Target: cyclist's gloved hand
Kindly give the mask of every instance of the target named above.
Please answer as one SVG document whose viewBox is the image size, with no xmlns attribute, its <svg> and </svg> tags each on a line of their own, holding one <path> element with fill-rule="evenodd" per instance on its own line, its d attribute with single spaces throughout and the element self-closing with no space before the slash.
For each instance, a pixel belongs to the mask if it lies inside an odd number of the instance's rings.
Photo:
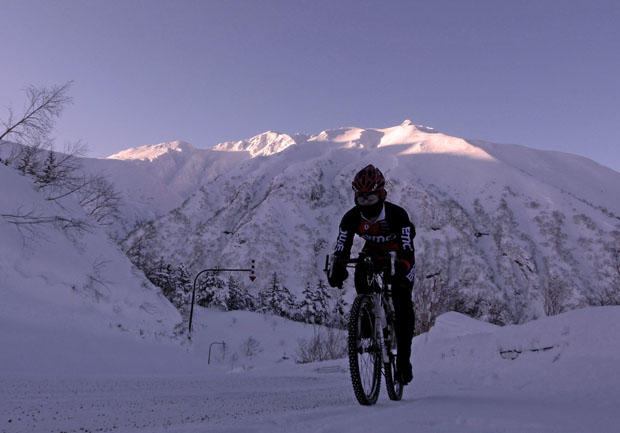
<svg viewBox="0 0 620 433">
<path fill-rule="evenodd" d="M 414 282 L 415 276 L 415 263 L 409 263 L 408 261 L 400 259 L 396 264 L 395 269 L 396 279 L 402 281 L 406 284 L 410 284 Z"/>
<path fill-rule="evenodd" d="M 349 274 L 344 265 L 334 264 L 330 274 L 328 276 L 328 282 L 331 287 L 342 287 L 343 282 L 347 279 Z"/>
<path fill-rule="evenodd" d="M 404 260 L 401 259 L 396 262 L 395 267 L 396 275 L 401 275 L 399 276 L 405 275 L 407 274 L 411 266 L 412 265 L 408 262 Z"/>
</svg>

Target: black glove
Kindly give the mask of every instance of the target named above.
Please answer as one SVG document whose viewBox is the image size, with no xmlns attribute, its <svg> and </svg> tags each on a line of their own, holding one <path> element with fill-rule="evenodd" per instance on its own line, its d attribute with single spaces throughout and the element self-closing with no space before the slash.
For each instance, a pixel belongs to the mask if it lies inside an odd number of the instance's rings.
<svg viewBox="0 0 620 433">
<path fill-rule="evenodd" d="M 345 266 L 337 264 L 334 264 L 330 274 L 328 274 L 328 282 L 331 287 L 341 287 L 343 283 L 348 277 L 348 272 Z"/>
<path fill-rule="evenodd" d="M 409 265 L 410 263 L 400 260 L 395 264 L 395 282 L 399 285 L 410 287 L 412 286 L 415 279 L 415 264 Z"/>
</svg>

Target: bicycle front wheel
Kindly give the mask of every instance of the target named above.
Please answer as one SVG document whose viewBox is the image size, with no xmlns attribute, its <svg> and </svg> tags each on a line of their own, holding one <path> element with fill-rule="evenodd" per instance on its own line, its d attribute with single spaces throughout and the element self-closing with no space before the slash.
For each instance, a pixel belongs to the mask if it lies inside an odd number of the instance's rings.
<svg viewBox="0 0 620 433">
<path fill-rule="evenodd" d="M 372 405 L 376 403 L 380 390 L 382 361 L 380 344 L 375 333 L 375 326 L 374 303 L 370 296 L 358 295 L 352 305 L 348 327 L 348 349 L 351 377 L 354 393 L 360 405 Z"/>
</svg>

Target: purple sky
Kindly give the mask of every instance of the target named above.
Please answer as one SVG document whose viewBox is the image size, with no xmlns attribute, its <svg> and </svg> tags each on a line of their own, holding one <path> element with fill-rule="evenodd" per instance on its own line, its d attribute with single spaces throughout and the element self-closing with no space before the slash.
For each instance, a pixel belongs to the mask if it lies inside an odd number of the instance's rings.
<svg viewBox="0 0 620 433">
<path fill-rule="evenodd" d="M 620 171 L 620 3 L 616 0 L 412 0 L 408 1 L 280 0 L 249 1 L 129 0 L 0 0 L 0 39 L 2 46 L 0 105 L 20 108 L 24 99 L 20 90 L 30 84 L 59 84 L 74 79 L 73 104 L 58 123 L 56 133 L 59 142 L 83 138 L 90 148 L 90 156 L 103 157 L 125 148 L 181 139 L 203 148 L 222 141 L 244 139 L 265 131 L 314 133 L 343 126 L 378 128 L 396 125 L 407 119 L 455 136 L 576 153 Z"/>
</svg>

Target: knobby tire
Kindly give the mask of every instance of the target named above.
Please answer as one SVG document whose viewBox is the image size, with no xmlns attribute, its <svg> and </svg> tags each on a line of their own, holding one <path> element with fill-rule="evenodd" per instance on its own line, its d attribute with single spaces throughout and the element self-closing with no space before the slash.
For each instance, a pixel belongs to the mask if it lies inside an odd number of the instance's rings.
<svg viewBox="0 0 620 433">
<path fill-rule="evenodd" d="M 373 309 L 373 301 L 370 296 L 358 295 L 355 299 L 351 309 L 348 327 L 348 353 L 352 384 L 356 398 L 361 405 L 374 405 L 378 398 L 381 382 L 381 376 L 382 360 L 379 342 L 375 333 L 375 319 Z"/>
</svg>

